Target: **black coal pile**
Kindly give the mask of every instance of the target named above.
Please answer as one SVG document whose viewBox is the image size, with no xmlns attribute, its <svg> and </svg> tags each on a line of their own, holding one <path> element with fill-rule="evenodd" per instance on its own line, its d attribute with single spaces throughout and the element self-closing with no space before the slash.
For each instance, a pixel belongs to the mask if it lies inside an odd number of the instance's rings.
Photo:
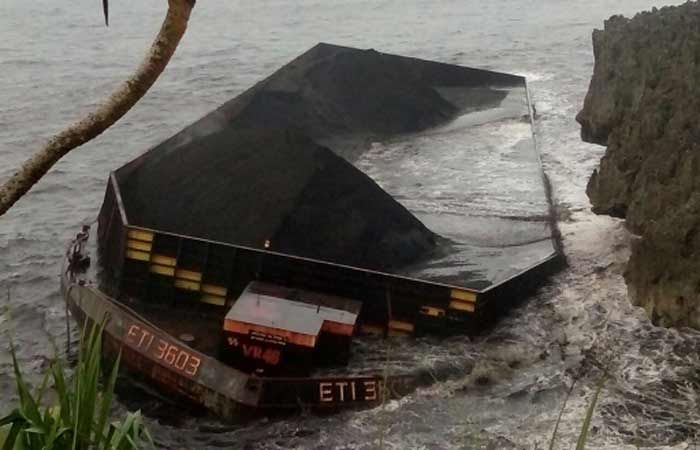
<svg viewBox="0 0 700 450">
<path fill-rule="evenodd" d="M 429 252 L 435 244 L 435 236 L 404 208 L 368 177 L 342 158 L 303 135 L 287 130 L 235 130 L 227 129 L 195 141 L 163 157 L 145 158 L 132 174 L 120 183 L 130 222 L 151 228 L 259 248 L 268 241 L 271 250 L 348 264 L 379 269 L 407 263 Z"/>
<path fill-rule="evenodd" d="M 374 269 L 388 269 L 411 263 L 429 254 L 436 246 L 436 236 L 374 182 L 341 157 L 349 149 L 366 148 L 368 140 L 422 130 L 446 122 L 468 106 L 497 101 L 506 94 L 490 86 L 522 83 L 522 79 L 509 75 L 343 47 L 319 44 L 259 83 L 116 172 L 130 224 L 197 237 L 260 248 L 268 241 L 272 250 Z"/>
<path fill-rule="evenodd" d="M 334 142 L 334 152 L 344 154 L 344 149 L 335 146 L 353 146 L 373 138 L 385 138 L 399 133 L 416 132 L 444 123 L 464 110 L 502 99 L 506 92 L 490 89 L 495 86 L 521 85 L 523 79 L 512 75 L 381 53 L 371 49 L 363 50 L 321 43 L 315 46 L 239 96 L 231 100 L 163 143 L 159 148 L 172 148 L 224 128 L 289 128 L 307 135 L 320 142 Z"/>
</svg>

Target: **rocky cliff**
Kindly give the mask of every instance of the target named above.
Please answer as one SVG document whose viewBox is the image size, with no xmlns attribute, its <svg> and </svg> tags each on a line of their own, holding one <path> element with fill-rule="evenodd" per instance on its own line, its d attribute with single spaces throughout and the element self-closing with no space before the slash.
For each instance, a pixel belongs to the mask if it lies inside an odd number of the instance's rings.
<svg viewBox="0 0 700 450">
<path fill-rule="evenodd" d="M 700 4 L 687 3 L 678 7 L 668 7 L 638 14 L 632 20 L 615 15 L 605 22 L 604 29 L 593 32 L 595 68 L 583 109 L 577 116 L 583 140 L 607 146 L 599 168 L 590 178 L 587 190 L 594 212 L 625 218 L 629 229 L 640 238 L 634 240 L 631 256 L 625 276 L 631 301 L 644 307 L 654 322 L 661 325 L 700 327 Z"/>
</svg>

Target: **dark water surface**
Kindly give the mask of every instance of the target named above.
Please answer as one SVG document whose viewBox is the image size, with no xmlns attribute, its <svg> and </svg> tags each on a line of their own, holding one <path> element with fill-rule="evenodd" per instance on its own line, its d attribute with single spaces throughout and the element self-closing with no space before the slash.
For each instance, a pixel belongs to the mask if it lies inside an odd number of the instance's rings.
<svg viewBox="0 0 700 450">
<path fill-rule="evenodd" d="M 191 26 L 170 67 L 142 102 L 115 127 L 58 164 L 56 168 L 0 221 L 0 412 L 14 403 L 8 340 L 13 337 L 22 363 L 35 381 L 55 351 L 65 349 L 64 310 L 58 291 L 58 272 L 64 244 L 83 220 L 93 220 L 101 203 L 106 174 L 237 94 L 319 41 L 323 41 L 526 75 L 539 116 L 536 130 L 544 167 L 553 184 L 565 244 L 571 266 L 529 302 L 504 319 L 492 333 L 474 341 L 458 337 L 442 343 L 429 340 L 391 342 L 392 353 L 414 365 L 453 360 L 464 363 L 465 374 L 374 410 L 321 417 L 302 415 L 285 420 L 257 421 L 243 427 L 229 427 L 211 418 L 186 415 L 178 424 L 166 423 L 156 413 L 168 409 L 139 391 L 122 395 L 121 401 L 156 414 L 149 422 L 159 444 L 172 448 L 377 448 L 381 434 L 385 448 L 481 448 L 486 441 L 498 448 L 530 448 L 547 441 L 569 384 L 579 378 L 564 414 L 560 436 L 561 448 L 572 448 L 585 408 L 599 375 L 595 365 L 604 365 L 611 371 L 594 422 L 593 448 L 634 448 L 635 442 L 658 448 L 689 449 L 700 423 L 698 404 L 700 334 L 691 331 L 655 329 L 638 309 L 629 306 L 622 277 L 628 237 L 620 221 L 590 214 L 584 186 L 604 149 L 581 143 L 574 117 L 582 103 L 592 69 L 591 30 L 613 13 L 628 14 L 662 4 L 645 0 L 571 2 L 562 0 L 442 1 L 275 1 L 255 2 L 200 0 L 192 17 Z M 0 179 L 6 178 L 22 160 L 54 133 L 91 108 L 133 70 L 159 26 L 166 2 L 111 2 L 112 26 L 103 27 L 99 1 L 0 0 Z M 392 147 L 358 161 L 358 165 L 388 189 L 403 189 L 400 178 L 381 175 L 382 156 L 398 149 Z M 502 197 L 475 199 L 484 209 L 503 206 Z M 506 127 L 492 131 L 506 141 L 521 131 Z M 420 175 L 420 163 L 402 169 Z M 476 170 L 456 152 L 453 158 Z M 449 154 L 434 163 L 449 163 Z M 517 176 L 508 185 L 517 188 Z M 371 357 L 373 346 L 363 350 Z"/>
</svg>

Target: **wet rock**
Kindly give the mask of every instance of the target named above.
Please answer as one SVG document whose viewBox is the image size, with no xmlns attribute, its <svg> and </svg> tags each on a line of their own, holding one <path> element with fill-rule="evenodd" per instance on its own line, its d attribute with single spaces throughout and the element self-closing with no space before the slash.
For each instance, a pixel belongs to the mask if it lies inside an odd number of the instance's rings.
<svg viewBox="0 0 700 450">
<path fill-rule="evenodd" d="M 587 190 L 594 212 L 624 218 L 629 229 L 642 237 L 632 242 L 632 251 L 625 275 L 631 302 L 643 306 L 654 323 L 667 326 L 691 326 L 700 329 L 700 154 L 700 130 L 696 116 L 700 108 L 700 5 L 690 2 L 683 5 L 641 13 L 630 19 L 615 15 L 605 22 L 604 30 L 596 30 L 593 34 L 595 69 L 582 111 L 577 116 L 583 140 L 608 146 L 599 168 L 590 178 Z"/>
</svg>

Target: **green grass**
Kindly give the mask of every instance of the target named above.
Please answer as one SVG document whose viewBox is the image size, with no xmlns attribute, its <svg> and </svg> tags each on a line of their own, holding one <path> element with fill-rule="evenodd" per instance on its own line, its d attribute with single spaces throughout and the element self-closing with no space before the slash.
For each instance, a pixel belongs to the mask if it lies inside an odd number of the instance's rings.
<svg viewBox="0 0 700 450">
<path fill-rule="evenodd" d="M 577 441 L 576 450 L 584 450 L 588 439 L 588 435 L 593 414 L 601 391 L 604 386 L 607 379 L 605 374 L 600 380 L 597 387 L 590 404 L 589 405 L 586 414 L 579 437 Z"/>
<path fill-rule="evenodd" d="M 585 450 L 588 439 L 591 422 L 600 394 L 608 378 L 607 374 L 604 374 L 599 381 L 590 403 L 587 408 L 581 427 L 575 449 L 578 450 Z M 575 383 L 573 383 L 565 398 L 561 409 L 558 415 L 552 435 L 549 445 L 549 450 L 554 450 L 559 427 L 566 404 L 573 390 Z"/>
<path fill-rule="evenodd" d="M 125 450 L 138 449 L 144 442 L 154 447 L 139 412 L 129 413 L 122 422 L 112 422 L 111 409 L 119 362 L 119 357 L 113 365 L 105 384 L 101 386 L 102 360 L 101 354 L 103 326 L 94 326 L 89 333 L 83 332 L 78 362 L 73 378 L 69 384 L 60 358 L 53 362 L 38 389 L 33 392 L 25 381 L 16 358 L 14 347 L 11 348 L 19 405 L 12 411 L 0 419 L 0 450 L 104 450 Z M 43 405 L 50 380 L 57 399 L 54 404 Z"/>
<path fill-rule="evenodd" d="M 572 393 L 576 383 L 574 381 L 571 386 L 566 395 L 556 421 L 555 425 L 550 442 L 549 450 L 554 450 L 554 447 L 556 440 L 560 423 L 569 398 Z"/>
</svg>

